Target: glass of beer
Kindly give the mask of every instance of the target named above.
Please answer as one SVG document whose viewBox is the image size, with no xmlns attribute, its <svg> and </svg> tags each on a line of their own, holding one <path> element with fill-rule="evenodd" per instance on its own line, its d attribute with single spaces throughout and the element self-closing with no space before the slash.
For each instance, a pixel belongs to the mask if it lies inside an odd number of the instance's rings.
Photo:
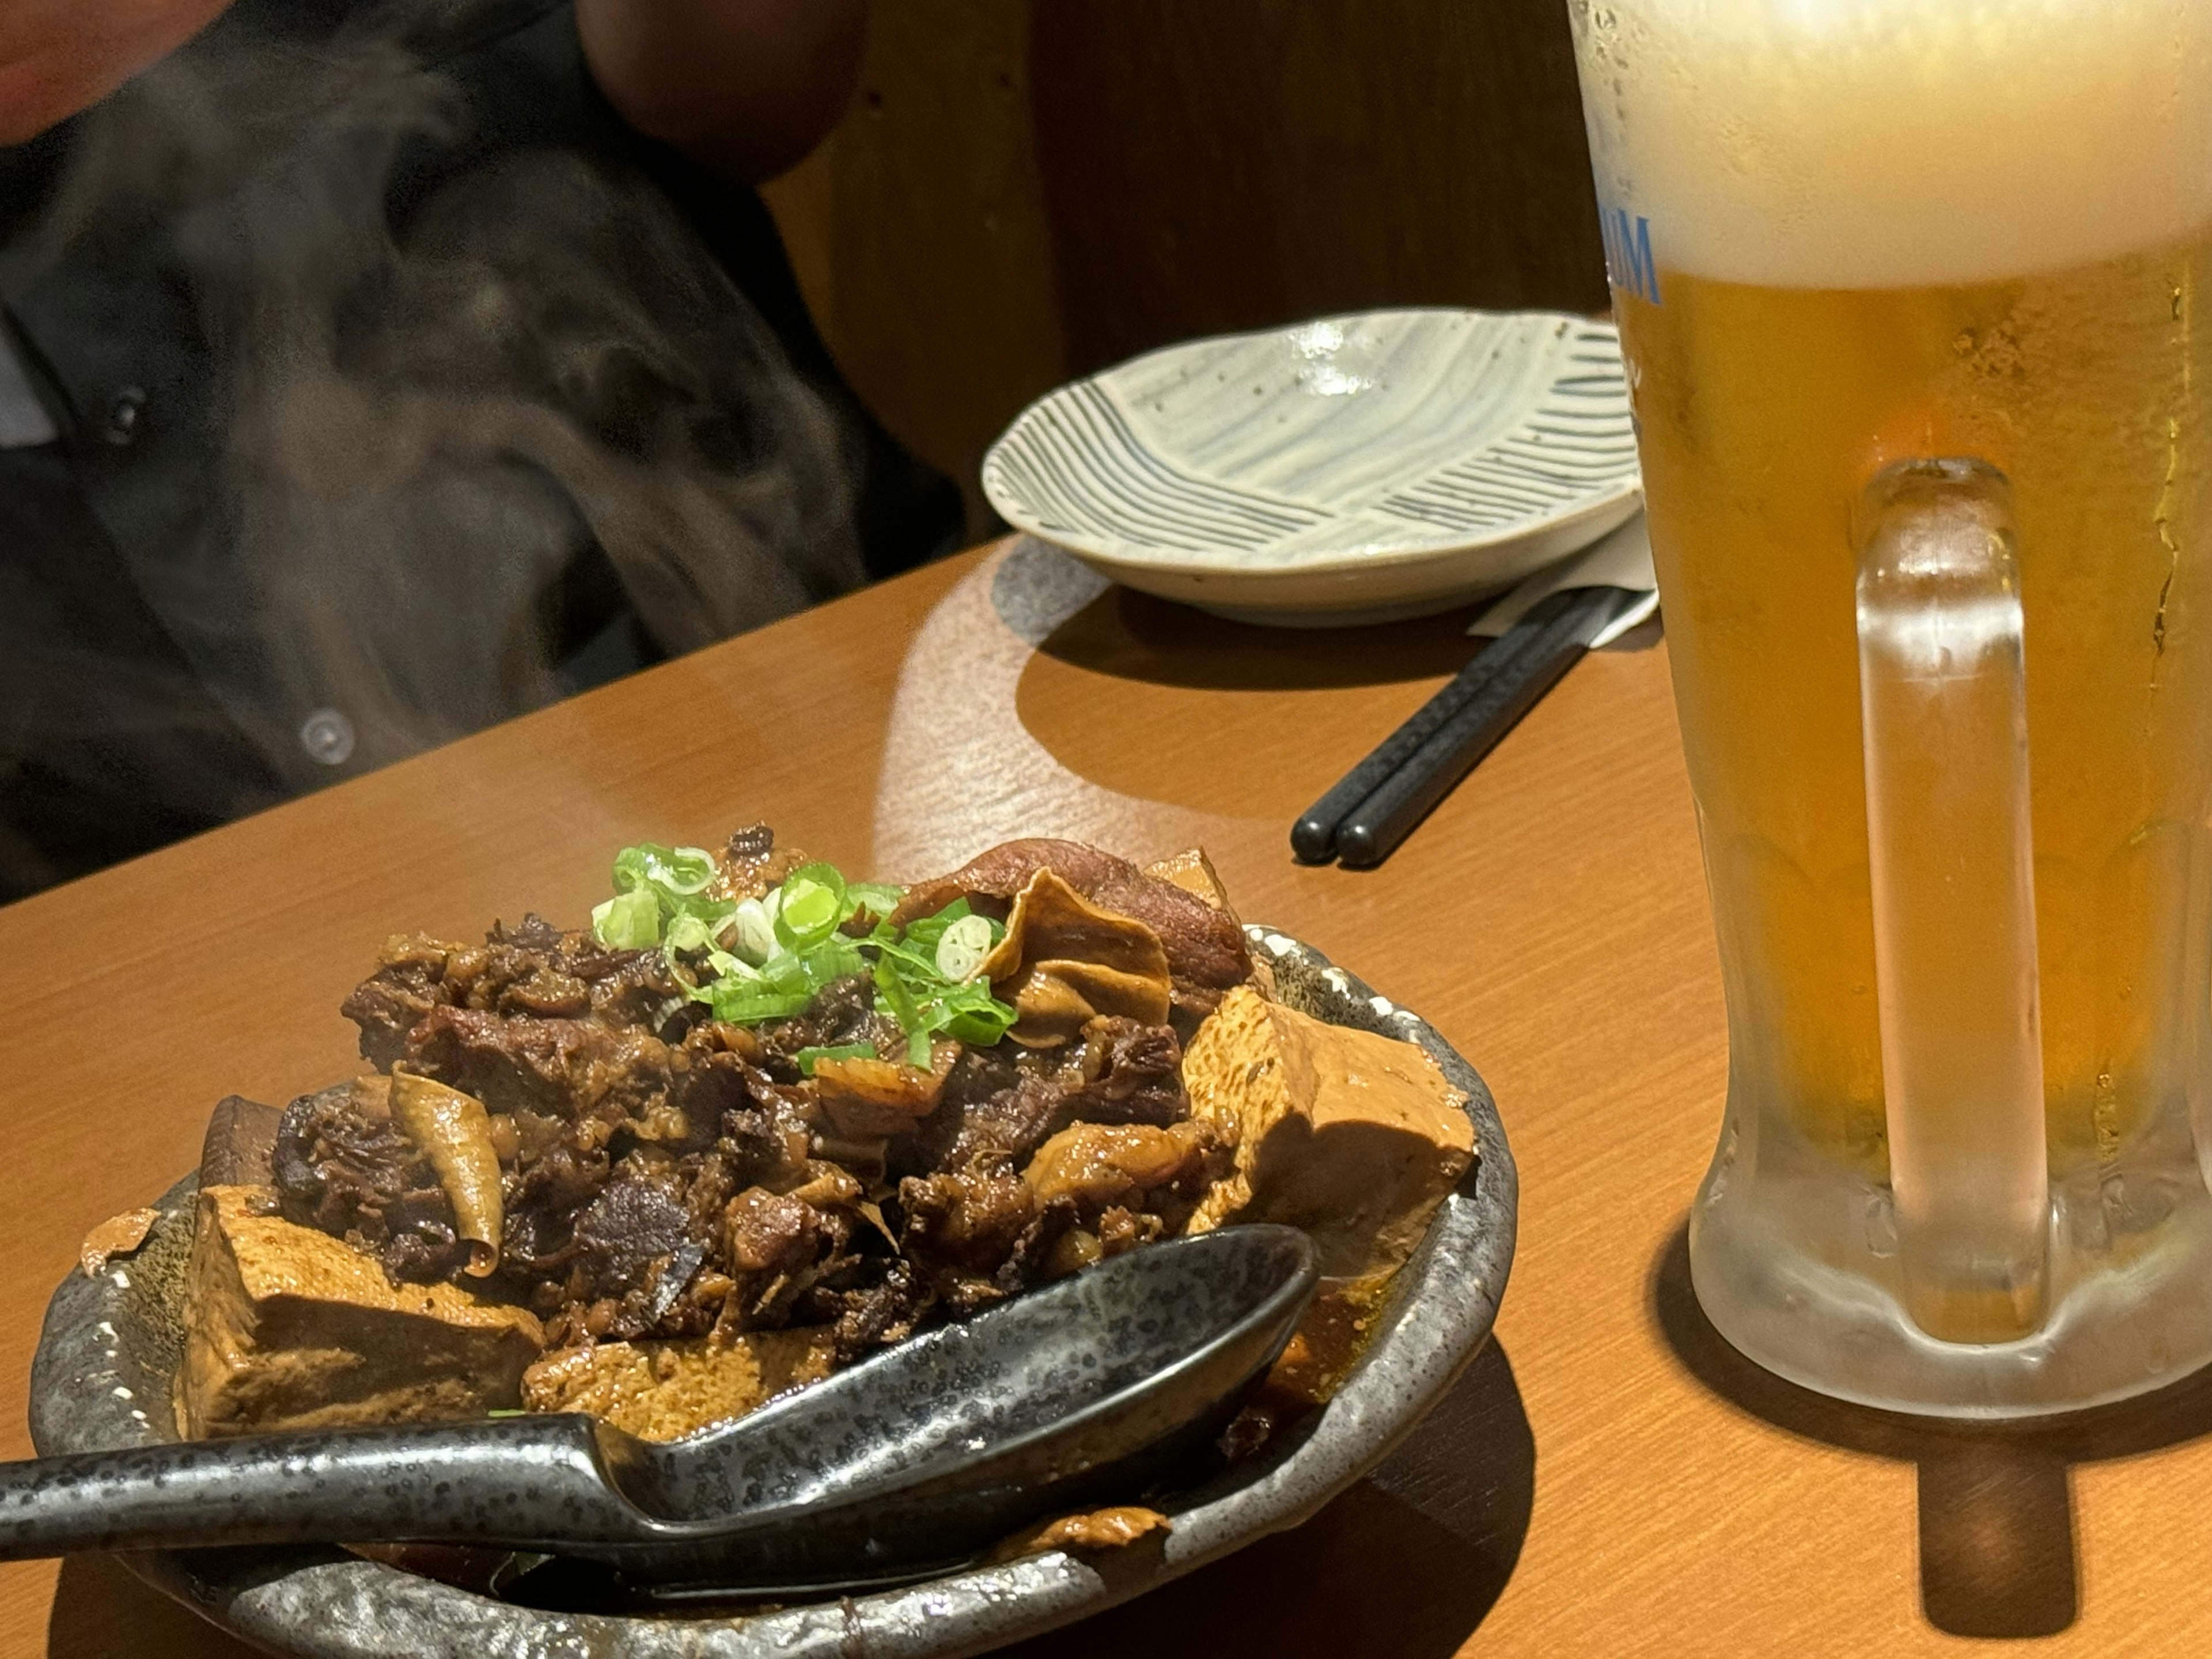
<svg viewBox="0 0 2212 1659">
<path fill-rule="evenodd" d="M 1729 1005 L 1731 1075 L 1719 1148 L 1690 1218 L 1693 1283 L 1715 1326 L 1752 1358 L 1809 1388 L 1895 1410 L 1992 1418 L 2068 1409 L 2154 1389 L 2212 1358 L 2212 1210 L 2203 1154 L 2212 1104 L 2212 7 L 2199 0 L 1571 0 L 1613 298 L 1632 386 L 1680 726 L 1697 805 Z"/>
</svg>

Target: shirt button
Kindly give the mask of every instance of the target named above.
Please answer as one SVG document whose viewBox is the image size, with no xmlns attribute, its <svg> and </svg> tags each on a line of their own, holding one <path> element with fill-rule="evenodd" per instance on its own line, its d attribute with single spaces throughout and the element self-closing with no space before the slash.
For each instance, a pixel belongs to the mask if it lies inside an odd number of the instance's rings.
<svg viewBox="0 0 2212 1659">
<path fill-rule="evenodd" d="M 142 423 L 146 400 L 145 392 L 137 386 L 128 386 L 119 390 L 111 400 L 104 428 L 104 435 L 108 442 L 118 447 L 127 447 L 134 441 Z"/>
<path fill-rule="evenodd" d="M 332 768 L 344 764 L 355 751 L 356 735 L 352 723 L 341 711 L 327 708 L 313 710 L 301 726 L 300 738 L 303 749 L 314 761 Z"/>
</svg>

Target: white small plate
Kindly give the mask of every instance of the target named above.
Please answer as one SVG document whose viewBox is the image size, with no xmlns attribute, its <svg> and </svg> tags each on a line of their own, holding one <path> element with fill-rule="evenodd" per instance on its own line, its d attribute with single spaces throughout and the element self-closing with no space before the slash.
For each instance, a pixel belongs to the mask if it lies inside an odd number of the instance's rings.
<svg viewBox="0 0 2212 1659">
<path fill-rule="evenodd" d="M 1617 333 L 1613 325 L 1558 313 L 1414 309 L 1367 313 L 1167 348 L 1054 392 L 1024 410 L 985 458 L 981 482 L 993 507 L 1012 525 L 1067 550 L 1129 586 L 1252 623 L 1319 626 L 1428 614 L 1506 587 L 1624 523 L 1641 502 L 1635 441 Z"/>
</svg>

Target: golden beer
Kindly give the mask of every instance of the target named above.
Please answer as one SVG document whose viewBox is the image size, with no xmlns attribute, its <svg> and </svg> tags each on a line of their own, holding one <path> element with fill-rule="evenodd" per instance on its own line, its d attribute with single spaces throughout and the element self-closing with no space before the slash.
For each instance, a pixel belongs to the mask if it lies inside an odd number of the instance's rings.
<svg viewBox="0 0 2212 1659">
<path fill-rule="evenodd" d="M 1683 736 L 1698 799 L 1735 1020 L 1735 1086 L 1770 1103 L 1821 1150 L 1880 1175 L 1884 1168 L 1882 1097 L 1853 595 L 1852 502 L 1886 465 L 1916 456 L 1975 455 L 2007 475 L 2014 490 L 2025 623 L 2047 1118 L 2054 1171 L 2112 1156 L 2148 1105 L 2182 1093 L 2209 1004 L 2202 908 L 2212 752 L 2212 554 L 2206 543 L 2212 334 L 2197 313 L 2212 241 L 2202 239 L 2064 271 L 1955 287 L 1844 291 L 1747 287 L 1659 267 L 1661 305 L 1626 295 L 1620 303 Z"/>
<path fill-rule="evenodd" d="M 2212 1124 L 2212 8 L 2197 0 L 1570 0 L 1682 731 L 1702 833 L 1730 1018 L 1730 1091 L 1721 1147 L 1691 1218 L 1692 1277 L 1714 1322 L 1753 1358 L 1815 1388 L 1905 1410 L 2008 1416 L 2126 1395 L 2212 1358 L 2212 1203 L 2200 1149 Z M 1899 481 L 1966 508 L 1868 530 Z"/>
</svg>

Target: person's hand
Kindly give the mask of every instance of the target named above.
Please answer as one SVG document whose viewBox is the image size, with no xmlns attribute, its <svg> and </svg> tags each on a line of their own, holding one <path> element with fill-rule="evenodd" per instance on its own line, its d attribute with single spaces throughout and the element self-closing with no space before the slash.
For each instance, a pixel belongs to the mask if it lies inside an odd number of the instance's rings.
<svg viewBox="0 0 2212 1659">
<path fill-rule="evenodd" d="M 134 74 L 159 60 L 189 40 L 226 9 L 230 0 L 0 0 L 0 145 L 21 143 L 102 98 Z"/>
<path fill-rule="evenodd" d="M 634 127 L 749 183 L 787 171 L 821 142 L 841 113 L 857 81 L 868 0 L 574 0 L 577 24 L 592 76 L 619 113 Z"/>
</svg>

